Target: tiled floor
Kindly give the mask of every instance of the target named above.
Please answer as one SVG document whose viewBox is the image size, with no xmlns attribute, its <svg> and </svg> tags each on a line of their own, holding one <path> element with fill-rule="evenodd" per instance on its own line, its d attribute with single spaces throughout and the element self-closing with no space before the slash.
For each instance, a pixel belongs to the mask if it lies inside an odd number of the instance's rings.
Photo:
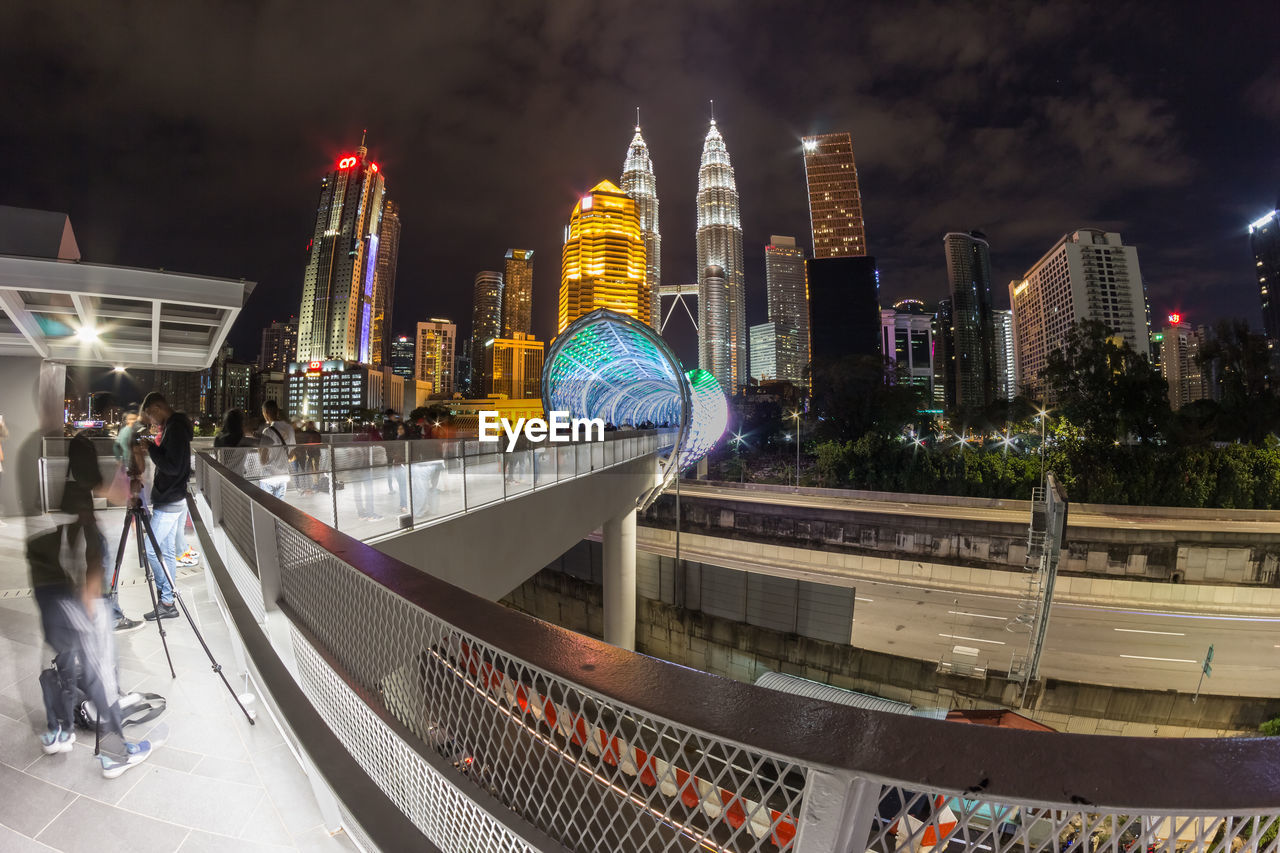
<svg viewBox="0 0 1280 853">
<path fill-rule="evenodd" d="M 269 715 L 258 704 L 257 725 L 250 726 L 209 663 L 189 625 L 182 619 L 165 622 L 177 677 L 170 678 L 155 624 L 118 638 L 120 682 L 123 690 L 160 693 L 169 704 L 161 718 L 171 729 L 169 741 L 144 764 L 111 781 L 101 777 L 91 738 L 80 737 L 71 754 L 43 755 L 36 737 L 45 724 L 37 674 L 47 661 L 23 552 L 27 525 L 12 518 L 0 531 L 0 851 L 127 851 L 133 853 L 240 851 L 351 851 L 357 849 L 345 834 L 328 835 L 308 781 Z M 189 572 L 178 584 L 216 658 L 223 664 L 238 693 L 253 689 L 231 675 L 236 669 L 225 624 L 206 590 L 202 569 Z M 131 541 L 125 564 L 121 600 L 127 614 L 138 619 L 150 606 Z M 122 521 L 118 512 L 103 514 L 112 556 Z M 130 738 L 143 735 L 130 727 Z"/>
</svg>

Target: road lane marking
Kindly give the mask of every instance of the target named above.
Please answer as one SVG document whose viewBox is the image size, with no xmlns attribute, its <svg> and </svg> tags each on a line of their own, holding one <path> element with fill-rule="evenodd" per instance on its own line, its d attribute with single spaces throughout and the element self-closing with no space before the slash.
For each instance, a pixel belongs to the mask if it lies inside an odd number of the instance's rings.
<svg viewBox="0 0 1280 853">
<path fill-rule="evenodd" d="M 1187 663 L 1199 663 L 1199 660 L 1183 659 L 1176 659 L 1135 655 L 1121 654 L 1120 658 L 1136 659 L 1153 661 Z"/>
<path fill-rule="evenodd" d="M 1112 629 L 1118 632 L 1120 632 L 1147 634 L 1177 636 L 1186 636 L 1186 633 L 1137 629 L 1117 628 Z"/>
<path fill-rule="evenodd" d="M 973 642 L 996 644 L 1001 645 L 1005 645 L 1006 643 L 1002 641 L 989 640 L 985 639 L 975 638 L 957 635 L 941 633 L 937 636 L 959 640 L 965 640 Z"/>
<path fill-rule="evenodd" d="M 976 657 L 979 653 L 979 649 L 972 647 L 958 645 L 954 645 L 952 650 L 954 654 L 972 656 Z"/>
<path fill-rule="evenodd" d="M 873 602 L 874 600 L 869 598 L 858 596 L 854 596 L 857 601 L 869 602 Z"/>
<path fill-rule="evenodd" d="M 980 614 L 970 612 L 949 610 L 947 614 L 954 615 L 960 615 L 978 618 L 982 618 L 1003 621 L 1007 621 L 1009 617 Z"/>
</svg>

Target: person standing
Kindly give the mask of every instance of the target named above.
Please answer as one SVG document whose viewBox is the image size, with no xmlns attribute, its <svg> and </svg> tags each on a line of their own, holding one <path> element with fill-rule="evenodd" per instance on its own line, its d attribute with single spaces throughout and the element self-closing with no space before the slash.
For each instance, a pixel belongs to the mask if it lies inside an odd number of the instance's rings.
<svg viewBox="0 0 1280 853">
<path fill-rule="evenodd" d="M 273 400 L 267 400 L 261 408 L 265 424 L 261 434 L 259 457 L 262 467 L 262 476 L 260 486 L 275 497 L 284 499 L 290 478 L 289 448 L 296 444 L 296 437 L 292 426 L 287 421 L 279 420 L 279 405 Z"/>
<path fill-rule="evenodd" d="M 319 490 L 320 480 L 319 474 L 321 451 L 319 447 L 323 440 L 321 435 L 315 426 L 314 422 L 307 421 L 302 424 L 302 430 L 296 433 L 296 439 L 299 446 L 295 451 L 299 468 L 305 473 L 300 484 L 304 495 L 313 494 Z"/>
<path fill-rule="evenodd" d="M 185 413 L 175 412 L 160 393 L 153 391 L 144 398 L 140 411 L 140 421 L 159 430 L 159 434 L 143 442 L 135 453 L 148 455 L 155 468 L 151 493 L 151 525 L 160 551 L 158 555 L 150 539 L 146 541 L 147 556 L 154 576 L 159 602 L 154 610 L 144 615 L 145 619 L 152 621 L 163 618 L 176 618 L 179 614 L 174 602 L 173 581 L 176 577 L 178 550 L 188 516 L 187 492 L 191 471 L 191 443 L 194 428 Z"/>
</svg>

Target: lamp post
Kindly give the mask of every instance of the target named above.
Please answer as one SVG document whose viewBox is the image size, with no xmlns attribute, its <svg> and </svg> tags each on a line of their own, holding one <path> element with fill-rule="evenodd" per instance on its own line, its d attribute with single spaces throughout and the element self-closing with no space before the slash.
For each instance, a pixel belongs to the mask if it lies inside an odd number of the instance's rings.
<svg viewBox="0 0 1280 853">
<path fill-rule="evenodd" d="M 744 470 L 741 459 L 741 447 L 743 440 L 741 433 L 735 433 L 732 439 L 735 447 L 735 454 L 740 473 L 740 483 L 745 483 Z"/>
<path fill-rule="evenodd" d="M 792 411 L 789 416 L 796 421 L 796 426 L 795 437 L 796 443 L 796 487 L 799 489 L 800 481 L 800 412 L 798 409 Z"/>
<path fill-rule="evenodd" d="M 1045 450 L 1047 410 L 1043 409 L 1038 411 L 1037 419 L 1040 421 L 1041 433 L 1040 456 L 1041 489 L 1044 489 L 1046 485 Z"/>
</svg>

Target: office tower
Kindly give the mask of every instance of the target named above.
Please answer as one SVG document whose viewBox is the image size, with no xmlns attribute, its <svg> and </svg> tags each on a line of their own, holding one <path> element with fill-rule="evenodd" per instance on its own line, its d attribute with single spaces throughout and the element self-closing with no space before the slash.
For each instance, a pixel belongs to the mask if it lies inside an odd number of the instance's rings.
<svg viewBox="0 0 1280 853">
<path fill-rule="evenodd" d="M 779 334 L 777 324 L 772 320 L 765 323 L 749 327 L 750 341 L 750 359 L 751 377 L 759 381 L 781 378 L 778 369 L 779 355 Z"/>
<path fill-rule="evenodd" d="M 931 401 L 933 396 L 934 376 L 933 353 L 934 348 L 933 325 L 933 316 L 925 311 L 923 304 L 917 300 L 902 300 L 889 309 L 880 310 L 881 328 L 881 347 L 883 354 L 905 373 L 906 380 L 922 389 L 926 400 Z"/>
<path fill-rule="evenodd" d="M 867 252 L 862 207 L 850 133 L 834 133 L 804 137 L 802 142 L 809 199 L 814 258 L 865 256 Z"/>
<path fill-rule="evenodd" d="M 699 294 L 699 320 L 700 366 L 713 374 L 725 391 L 732 394 L 748 375 L 749 343 L 745 312 L 745 284 L 738 194 L 728 151 L 713 118 L 704 142 L 698 176 L 696 241 Z M 712 268 L 720 268 L 724 285 L 712 279 Z M 724 294 L 712 293 L 712 288 L 722 288 Z"/>
<path fill-rule="evenodd" d="M 1280 284 L 1280 206 L 1249 225 L 1250 245 L 1254 258 L 1262 309 L 1264 332 L 1270 346 L 1274 351 L 1280 338 L 1280 294 L 1272 295 L 1270 289 Z"/>
<path fill-rule="evenodd" d="M 299 314 L 297 361 L 336 360 L 381 363 L 384 354 L 373 352 L 374 307 L 382 304 L 384 323 L 389 303 L 384 292 L 386 272 L 395 270 L 398 228 L 391 226 L 384 232 L 382 219 L 387 207 L 384 180 L 377 163 L 370 159 L 363 141 L 354 154 L 341 157 L 336 168 L 322 180 Z M 385 253 L 379 244 L 386 233 L 388 244 Z"/>
<path fill-rule="evenodd" d="M 1104 324 L 1141 354 L 1149 353 L 1150 333 L 1145 291 L 1135 247 L 1122 245 L 1121 234 L 1094 229 L 1080 229 L 1061 238 L 1021 279 L 1009 282 L 1010 299 L 1013 312 L 1018 388 L 1032 398 L 1049 404 L 1041 378 L 1051 352 L 1062 347 L 1068 330 L 1076 321 L 1095 320 Z"/>
<path fill-rule="evenodd" d="M 767 316 L 776 326 L 777 341 L 776 356 L 776 377 L 800 384 L 806 382 L 806 372 L 809 361 L 809 305 L 805 282 L 805 254 L 793 237 L 773 235 L 765 248 Z M 752 376 L 759 376 L 753 357 Z"/>
<path fill-rule="evenodd" d="M 645 280 L 651 295 L 651 314 L 648 322 L 655 330 L 661 325 L 661 302 L 658 296 L 661 273 L 661 240 L 659 228 L 659 204 L 656 192 L 656 180 L 652 162 L 647 146 L 641 135 L 641 129 L 638 123 L 624 162 L 620 188 L 634 199 L 645 246 L 646 264 Z"/>
<path fill-rule="evenodd" d="M 544 357 L 544 343 L 529 334 L 518 333 L 512 338 L 499 338 L 485 344 L 486 370 L 492 377 L 492 394 L 512 399 L 533 399 L 541 397 L 541 375 Z"/>
<path fill-rule="evenodd" d="M 515 333 L 529 334 L 531 330 L 532 276 L 533 250 L 519 249 L 508 249 L 505 256 L 504 283 L 502 306 L 502 337 L 512 338 Z"/>
<path fill-rule="evenodd" d="M 994 342 L 995 394 L 996 400 L 1013 400 L 1018 393 L 1016 363 L 1016 350 L 1014 344 L 1014 327 L 1013 312 L 1009 310 L 994 310 L 993 314 Z"/>
<path fill-rule="evenodd" d="M 283 322 L 277 321 L 263 329 L 258 365 L 260 369 L 282 371 L 286 369 L 288 363 L 294 359 L 297 351 L 298 327 L 298 317 L 293 317 Z"/>
<path fill-rule="evenodd" d="M 401 230 L 398 203 L 387 199 L 384 204 L 378 245 L 376 277 L 378 284 L 374 292 L 374 299 L 370 349 L 373 366 L 389 365 L 392 330 L 396 271 Z"/>
<path fill-rule="evenodd" d="M 948 407 L 982 408 L 990 404 L 995 394 L 995 349 L 990 286 L 990 267 L 989 246 L 982 232 L 973 231 L 968 233 L 951 232 L 945 235 L 944 240 L 952 313 L 950 351 L 950 364 L 955 373 L 954 385 L 955 397 L 947 400 Z"/>
<path fill-rule="evenodd" d="M 455 348 L 455 393 L 460 393 L 465 397 L 472 397 L 473 359 L 472 337 L 462 340 Z"/>
<path fill-rule="evenodd" d="M 401 335 L 393 337 L 391 343 L 390 366 L 394 374 L 402 377 L 411 379 L 415 377 L 416 365 L 416 338 L 408 336 Z"/>
<path fill-rule="evenodd" d="M 451 398 L 454 392 L 454 364 L 456 337 L 456 324 L 446 319 L 431 318 L 431 320 L 417 323 L 415 347 L 415 365 L 414 378 L 431 384 L 431 397 Z"/>
<path fill-rule="evenodd" d="M 491 381 L 487 373 L 484 348 L 486 342 L 502 336 L 502 309 L 504 290 L 503 274 L 495 271 L 481 271 L 475 277 L 472 322 L 472 370 L 471 393 L 475 396 L 483 397 L 491 393 Z"/>
<path fill-rule="evenodd" d="M 557 332 L 562 331 L 576 319 L 599 308 L 607 308 L 633 317 L 647 323 L 652 320 L 652 300 L 657 298 L 646 281 L 645 245 L 635 201 L 610 181 L 603 180 L 575 203 L 566 231 L 562 255 L 562 275 L 559 295 Z"/>
<path fill-rule="evenodd" d="M 878 295 L 878 274 L 873 256 L 811 259 L 805 262 L 807 288 L 810 306 L 811 360 L 815 370 L 828 366 L 847 356 L 862 356 L 881 357 L 881 322 Z"/>
<path fill-rule="evenodd" d="M 1198 355 L 1207 337 L 1207 329 L 1203 326 L 1194 329 L 1183 321 L 1182 315 L 1175 313 L 1167 316 L 1167 323 L 1162 332 L 1160 369 L 1168 385 L 1168 398 L 1171 409 L 1175 411 L 1190 403 L 1211 398 L 1208 371 L 1198 362 Z"/>
<path fill-rule="evenodd" d="M 935 408 L 942 410 L 946 409 L 948 399 L 954 399 L 954 372 L 952 365 L 950 348 L 951 332 L 951 299 L 942 299 L 939 303 L 931 324 L 934 343 L 933 366 L 934 364 L 933 397 Z"/>
</svg>

